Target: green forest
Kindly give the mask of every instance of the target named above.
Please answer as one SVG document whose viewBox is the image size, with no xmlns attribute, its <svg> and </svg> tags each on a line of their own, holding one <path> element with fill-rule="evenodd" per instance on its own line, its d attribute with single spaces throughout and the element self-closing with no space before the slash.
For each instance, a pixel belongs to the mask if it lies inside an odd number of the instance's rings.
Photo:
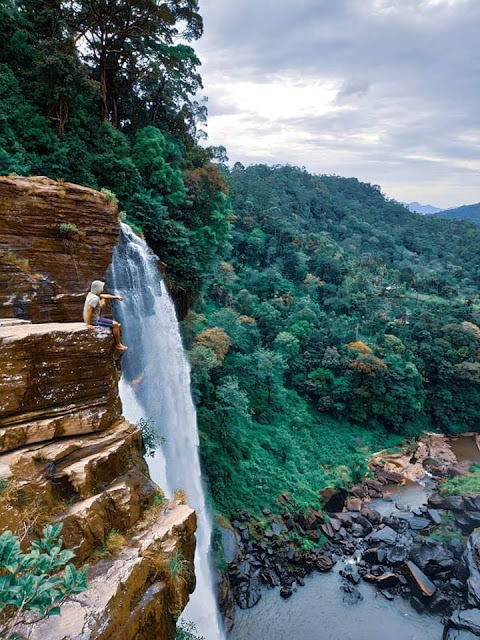
<svg viewBox="0 0 480 640">
<path fill-rule="evenodd" d="M 472 225 L 411 213 L 401 205 L 384 197 L 378 186 L 335 176 L 315 176 L 295 167 L 244 166 L 237 164 L 226 173 L 234 213 L 231 246 L 203 298 L 186 320 L 204 455 L 214 499 L 227 514 L 247 506 L 258 512 L 263 503 L 271 504 L 281 490 L 291 491 L 302 505 L 316 503 L 319 487 L 347 484 L 360 480 L 368 453 L 430 428 L 454 433 L 477 427 L 480 408 L 480 307 L 477 300 L 480 281 L 480 230 Z"/>
<path fill-rule="evenodd" d="M 203 25 L 197 0 L 132 0 L 128 2 L 0 0 L 0 174 L 41 175 L 112 191 L 118 200 L 122 218 L 143 234 L 164 265 L 170 287 L 182 316 L 184 333 L 192 365 L 192 384 L 198 411 L 202 455 L 216 509 L 228 516 L 246 508 L 256 511 L 273 504 L 281 492 L 292 491 L 299 505 L 316 505 L 321 487 L 354 483 L 364 473 L 368 452 L 391 446 L 428 428 L 454 432 L 475 428 L 480 412 L 480 229 L 471 224 L 415 214 L 383 195 L 379 186 L 331 175 L 314 175 L 294 166 L 228 166 L 224 147 L 208 147 L 202 129 L 207 115 L 206 105 L 195 98 L 201 88 L 200 63 L 191 44 L 202 35 Z"/>
</svg>

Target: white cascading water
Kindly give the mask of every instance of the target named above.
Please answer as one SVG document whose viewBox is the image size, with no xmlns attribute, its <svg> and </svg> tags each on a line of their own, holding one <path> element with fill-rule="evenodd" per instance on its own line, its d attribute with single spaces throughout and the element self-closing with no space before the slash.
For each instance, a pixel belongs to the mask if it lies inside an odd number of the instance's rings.
<svg viewBox="0 0 480 640">
<path fill-rule="evenodd" d="M 109 287 L 125 298 L 124 302 L 115 304 L 115 315 L 122 325 L 123 341 L 129 348 L 122 358 L 122 376 L 120 391 L 125 418 L 135 423 L 141 418 L 152 419 L 159 434 L 167 440 L 159 447 L 154 457 L 147 460 L 152 479 L 170 496 L 179 488 L 185 491 L 188 503 L 197 512 L 197 546 L 195 560 L 196 588 L 183 614 L 183 619 L 194 622 L 198 632 L 208 640 L 220 640 L 224 637 L 216 600 L 214 575 L 210 557 L 212 523 L 206 503 L 198 449 L 199 443 L 195 409 L 190 390 L 190 367 L 183 346 L 174 306 L 159 272 L 158 261 L 143 240 L 137 237 L 127 225 L 121 224 L 121 241 L 114 251 L 113 263 L 109 275 Z"/>
</svg>

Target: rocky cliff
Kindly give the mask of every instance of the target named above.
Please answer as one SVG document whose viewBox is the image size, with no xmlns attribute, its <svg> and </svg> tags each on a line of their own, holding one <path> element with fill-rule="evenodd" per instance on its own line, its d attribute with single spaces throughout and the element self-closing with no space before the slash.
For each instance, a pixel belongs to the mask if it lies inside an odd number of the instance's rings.
<svg viewBox="0 0 480 640">
<path fill-rule="evenodd" d="M 118 391 L 119 365 L 109 329 L 87 330 L 82 323 L 65 322 L 77 317 L 90 279 L 104 277 L 119 230 L 115 210 L 99 193 L 71 185 L 61 185 L 45 179 L 0 179 L 0 277 L 2 281 L 0 313 L 0 531 L 11 529 L 26 540 L 36 537 L 46 522 L 63 522 L 62 540 L 76 555 L 76 564 L 89 564 L 89 589 L 64 605 L 61 616 L 44 620 L 33 628 L 31 640 L 99 640 L 167 640 L 174 636 L 176 619 L 185 606 L 195 581 L 193 566 L 196 520 L 194 511 L 178 501 L 165 502 L 160 489 L 150 479 L 143 455 L 142 430 L 123 419 Z M 55 233 L 61 223 L 67 222 L 83 229 L 86 254 L 79 250 L 75 264 Z M 180 579 L 171 574 L 170 566 L 181 556 L 185 568 Z M 36 270 L 43 270 L 42 279 L 35 277 Z M 56 322 L 44 322 L 53 316 Z"/>
<path fill-rule="evenodd" d="M 117 243 L 119 233 L 116 204 L 101 193 L 88 188 L 68 183 L 61 183 L 43 177 L 27 178 L 0 177 L 0 317 L 30 319 L 34 322 L 69 321 L 80 321 L 84 297 L 92 280 L 105 273 L 110 263 L 113 246 Z"/>
</svg>

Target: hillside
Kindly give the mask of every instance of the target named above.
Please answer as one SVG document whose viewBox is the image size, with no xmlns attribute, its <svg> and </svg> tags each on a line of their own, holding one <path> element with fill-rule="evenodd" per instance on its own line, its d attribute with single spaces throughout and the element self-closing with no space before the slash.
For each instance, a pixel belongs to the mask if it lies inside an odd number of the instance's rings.
<svg viewBox="0 0 480 640">
<path fill-rule="evenodd" d="M 477 355 L 480 349 L 480 306 L 476 303 L 480 274 L 480 230 L 459 223 L 411 213 L 398 203 L 385 199 L 378 187 L 335 176 L 315 176 L 294 167 L 237 166 L 227 173 L 235 216 L 231 251 L 219 267 L 203 302 L 186 320 L 205 463 L 216 503 L 224 511 L 265 506 L 284 490 L 294 492 L 299 503 L 314 503 L 322 486 L 357 481 L 365 469 L 365 455 L 399 438 L 416 434 L 426 427 L 455 432 L 476 428 L 480 414 L 480 366 Z"/>
<path fill-rule="evenodd" d="M 442 218 L 453 220 L 466 220 L 471 222 L 477 225 L 480 225 L 480 203 L 476 203 L 478 204 L 466 205 L 453 209 L 449 209 L 436 213 L 436 215 Z"/>
<path fill-rule="evenodd" d="M 418 213 L 426 215 L 434 214 L 443 210 L 440 208 L 429 204 L 423 205 L 418 202 L 414 201 L 409 203 L 404 203 L 409 210 L 409 211 Z"/>
</svg>

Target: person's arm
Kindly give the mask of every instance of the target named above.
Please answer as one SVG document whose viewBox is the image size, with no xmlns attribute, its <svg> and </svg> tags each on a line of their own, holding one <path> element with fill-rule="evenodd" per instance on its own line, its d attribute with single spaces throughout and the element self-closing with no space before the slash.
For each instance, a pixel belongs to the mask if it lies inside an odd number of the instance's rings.
<svg viewBox="0 0 480 640">
<path fill-rule="evenodd" d="M 91 323 L 93 311 L 93 307 L 89 306 L 88 307 L 86 313 L 86 322 L 87 328 L 91 330 L 95 328 Z"/>
<path fill-rule="evenodd" d="M 106 294 L 100 294 L 100 298 L 102 299 L 115 300 L 123 301 L 124 299 L 123 297 L 114 295 Z"/>
</svg>

